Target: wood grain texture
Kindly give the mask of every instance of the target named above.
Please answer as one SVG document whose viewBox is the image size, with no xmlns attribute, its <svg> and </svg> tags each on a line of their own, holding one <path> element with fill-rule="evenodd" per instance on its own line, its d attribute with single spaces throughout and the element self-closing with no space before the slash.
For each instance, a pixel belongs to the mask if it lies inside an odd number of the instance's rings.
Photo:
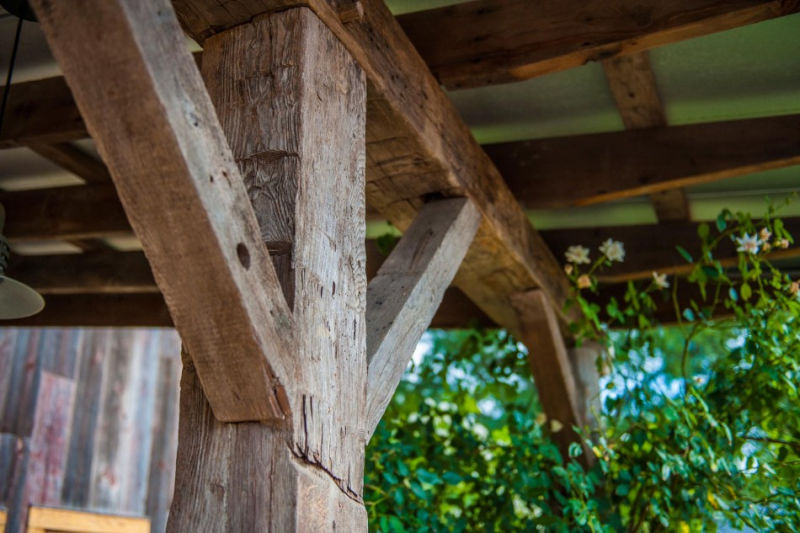
<svg viewBox="0 0 800 533">
<path fill-rule="evenodd" d="M 29 148 L 39 155 L 81 178 L 88 183 L 109 183 L 111 178 L 107 168 L 103 162 L 71 143 L 59 143 L 57 144 L 28 144 Z"/>
<path fill-rule="evenodd" d="M 421 336 L 428 327 L 476 232 L 480 221 L 480 214 L 472 203 L 465 199 L 450 199 L 426 204 L 370 282 L 367 294 L 367 342 L 368 368 L 366 426 L 367 435 L 371 435 L 388 405 Z"/>
<path fill-rule="evenodd" d="M 86 18 L 64 5 L 41 0 L 33 3 L 44 34 L 69 83 L 88 128 L 109 168 L 129 219 L 141 241 L 179 331 L 192 352 L 214 411 L 223 420 L 281 419 L 288 414 L 287 397 L 293 374 L 289 363 L 277 355 L 291 352 L 293 322 L 265 248 L 259 237 L 258 226 L 241 179 L 196 66 L 187 49 L 171 8 L 166 2 L 97 1 Z M 97 49 L 100 39 L 107 45 Z"/>
<path fill-rule="evenodd" d="M 513 299 L 514 307 L 519 314 L 522 329 L 520 340 L 528 347 L 529 361 L 540 402 L 545 413 L 550 421 L 558 421 L 562 426 L 561 430 L 554 433 L 553 437 L 563 456 L 568 457 L 569 444 L 581 440 L 572 427 L 583 428 L 587 422 L 586 413 L 582 401 L 580 385 L 560 331 L 556 313 L 546 297 L 538 290 L 516 294 Z M 589 457 L 590 450 L 585 450 L 583 458 Z"/>
<path fill-rule="evenodd" d="M 534 2 L 527 0 L 478 0 L 399 16 L 401 25 L 436 77 L 448 88 L 454 89 L 517 81 L 579 66 L 591 61 L 635 53 L 674 42 L 765 20 L 798 11 L 800 4 L 791 0 L 675 0 L 668 2 L 653 0 L 600 0 L 582 1 L 546 0 Z"/>
<path fill-rule="evenodd" d="M 667 126 L 667 120 L 647 51 L 631 55 L 613 58 L 603 61 L 603 67 L 614 99 L 626 129 L 644 129 Z M 680 189 L 670 189 L 651 194 L 650 198 L 659 222 L 674 222 L 687 221 L 691 218 L 689 202 L 686 192 Z"/>
<path fill-rule="evenodd" d="M 361 502 L 365 445 L 363 414 L 366 392 L 366 278 L 364 192 L 364 144 L 366 88 L 363 72 L 340 43 L 310 9 L 300 8 L 264 16 L 204 41 L 203 74 L 242 175 L 261 228 L 261 236 L 271 250 L 298 331 L 296 348 L 285 356 L 294 362 L 294 392 L 288 398 L 293 416 L 286 424 L 268 426 L 256 423 L 224 425 L 209 419 L 204 401 L 196 397 L 192 367 L 186 367 L 182 384 L 177 484 L 193 490 L 176 492 L 167 529 L 171 531 L 265 531 L 366 530 L 366 513 Z M 197 455 L 207 456 L 215 463 L 222 457 L 227 465 L 198 464 Z M 266 473 L 256 478 L 242 474 L 253 471 Z"/>
<path fill-rule="evenodd" d="M 509 187 L 524 206 L 530 208 L 545 208 L 587 205 L 696 185 L 776 168 L 800 164 L 800 131 L 797 127 L 800 115 L 781 116 L 635 130 L 485 145 L 485 149 L 506 178 Z"/>
<path fill-rule="evenodd" d="M 339 39 L 363 68 L 368 78 L 367 143 L 367 201 L 400 229 L 408 228 L 427 195 L 460 196 L 471 198 L 485 218 L 455 282 L 493 319 L 515 332 L 516 317 L 509 305 L 509 294 L 536 286 L 542 287 L 560 310 L 568 285 L 565 277 L 489 159 L 471 135 L 447 96 L 431 74 L 386 6 L 379 0 L 362 0 L 365 15 L 361 21 L 342 24 L 334 8 L 325 0 L 302 2 L 287 0 L 238 2 L 240 10 L 219 12 L 222 4 L 216 0 L 182 0 L 174 5 L 182 23 L 192 36 L 201 41 L 217 31 L 246 21 L 263 10 L 284 8 L 287 4 L 307 3 Z"/>
</svg>

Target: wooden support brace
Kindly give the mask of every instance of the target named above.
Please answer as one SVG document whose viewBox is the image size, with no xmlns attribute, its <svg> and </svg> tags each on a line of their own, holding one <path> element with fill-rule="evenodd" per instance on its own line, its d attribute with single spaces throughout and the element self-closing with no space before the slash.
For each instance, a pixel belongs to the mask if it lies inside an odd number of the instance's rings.
<svg viewBox="0 0 800 533">
<path fill-rule="evenodd" d="M 456 198 L 426 204 L 368 286 L 367 301 L 367 337 L 368 371 L 366 420 L 367 436 L 371 435 L 388 405 L 421 336 L 428 327 L 440 304 L 446 290 L 456 273 L 474 237 L 481 219 L 479 212 L 469 199 Z"/>
<path fill-rule="evenodd" d="M 78 147 L 70 143 L 59 143 L 50 145 L 44 144 L 35 144 L 29 145 L 30 149 L 39 155 L 90 183 L 109 183 L 111 178 L 105 164 Z"/>
<path fill-rule="evenodd" d="M 282 419 L 290 414 L 288 400 L 294 380 L 294 323 L 259 232 L 248 196 L 194 61 L 185 46 L 174 12 L 166 1 L 96 0 L 76 11 L 70 3 L 37 0 L 32 3 L 49 44 L 69 84 L 82 115 L 109 169 L 132 227 L 138 235 L 179 332 L 190 350 L 205 392 L 217 418 L 228 421 Z"/>
<path fill-rule="evenodd" d="M 566 458 L 570 443 L 579 442 L 579 437 L 573 427 L 584 428 L 588 424 L 586 391 L 591 385 L 581 385 L 560 330 L 557 315 L 545 295 L 539 289 L 514 295 L 512 299 L 514 307 L 518 313 L 521 330 L 521 340 L 529 350 L 529 361 L 540 401 L 549 421 L 557 421 L 562 427 L 554 433 L 554 439 L 562 453 Z M 591 458 L 591 453 L 584 444 L 584 457 Z"/>
</svg>

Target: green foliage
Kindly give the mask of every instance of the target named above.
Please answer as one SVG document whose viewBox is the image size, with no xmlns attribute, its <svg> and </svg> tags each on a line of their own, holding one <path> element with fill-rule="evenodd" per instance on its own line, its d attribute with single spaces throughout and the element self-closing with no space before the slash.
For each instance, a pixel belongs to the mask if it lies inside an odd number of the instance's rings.
<svg viewBox="0 0 800 533">
<path fill-rule="evenodd" d="M 747 215 L 724 211 L 713 225 L 699 225 L 700 253 L 695 259 L 684 248 L 677 251 L 692 266 L 686 279 L 669 279 L 656 273 L 650 281 L 629 284 L 622 302 L 613 300 L 603 308 L 592 301 L 598 286 L 597 273 L 625 255 L 623 248 L 608 240 L 602 256 L 582 271 L 586 249 L 576 250 L 566 271 L 575 285 L 573 301 L 583 313 L 583 320 L 571 327 L 580 340 L 601 340 L 608 349 L 597 365 L 605 373 L 599 427 L 593 432 L 580 428 L 595 458 L 591 470 L 582 466 L 583 447 L 574 442 L 567 458 L 560 455 L 549 434 L 559 426 L 543 416 L 528 371 L 526 350 L 503 331 L 431 332 L 428 354 L 409 369 L 368 447 L 365 498 L 373 531 L 715 531 L 720 523 L 762 531 L 800 531 L 800 285 L 774 267 L 766 255 L 773 249 L 790 247 L 793 239 L 773 213 L 757 228 Z M 672 301 L 678 325 L 658 328 L 653 316 L 657 301 Z M 720 244 L 730 240 L 741 248 L 736 265 L 725 265 L 714 256 Z M 678 290 L 693 286 L 696 296 L 679 306 Z"/>
</svg>

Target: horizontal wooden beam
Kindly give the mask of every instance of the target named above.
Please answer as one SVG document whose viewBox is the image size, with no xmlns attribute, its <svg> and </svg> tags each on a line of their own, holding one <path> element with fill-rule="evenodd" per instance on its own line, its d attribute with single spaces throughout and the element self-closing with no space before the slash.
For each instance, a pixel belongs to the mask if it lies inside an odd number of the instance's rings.
<svg viewBox="0 0 800 533">
<path fill-rule="evenodd" d="M 750 119 L 523 141 L 487 145 L 483 146 L 518 201 L 526 208 L 545 208 L 587 205 L 670 190 L 776 168 L 800 164 L 800 134 L 795 126 L 800 120 L 800 114 Z M 415 172 L 425 172 L 419 161 L 408 159 L 396 152 L 404 140 L 385 138 L 368 144 L 367 182 L 375 204 L 390 202 L 382 177 L 387 173 L 395 174 L 399 186 L 406 185 L 420 195 L 436 192 L 437 181 L 411 180 Z M 44 139 L 69 137 L 76 130 L 71 120 L 47 122 L 50 112 L 47 107 L 31 105 L 22 124 L 3 127 L 3 135 L 12 135 L 14 131 L 23 131 L 30 126 L 37 131 L 28 133 L 36 144 Z M 30 93 L 43 95 L 44 102 L 59 100 L 58 92 L 65 85 L 61 77 L 31 83 Z M 386 126 L 385 122 L 367 120 L 368 138 L 380 139 L 391 134 L 380 132 Z M 95 175 L 101 182 L 106 174 L 96 160 L 92 172 L 76 168 L 71 170 L 89 181 Z M 29 83 L 13 85 L 12 94 L 22 92 Z M 380 117 L 380 110 L 372 104 L 370 118 Z M 67 94 L 67 101 L 78 115 L 71 95 Z M 37 150 L 55 151 L 38 143 Z M 15 117 L 11 115 L 6 122 L 14 123 Z M 374 217 L 380 211 L 372 208 L 371 212 Z M 582 154 L 580 158 L 572 157 L 577 152 Z"/>
<path fill-rule="evenodd" d="M 419 340 L 430 324 L 477 230 L 481 215 L 469 200 L 456 198 L 429 203 L 423 207 L 414 222 L 382 264 L 377 274 L 368 285 L 366 314 L 368 370 L 365 430 L 369 438 L 377 426 L 397 387 Z"/>
<path fill-rule="evenodd" d="M 131 235 L 132 231 L 112 187 L 94 186 L 80 186 L 9 193 L 3 193 L 0 198 L 7 210 L 6 234 L 11 241 L 34 239 L 65 239 L 122 235 Z M 618 239 L 625 243 L 628 254 L 624 263 L 615 263 L 601 278 L 607 282 L 618 282 L 649 277 L 653 270 L 672 274 L 687 272 L 685 260 L 677 253 L 676 246 L 682 246 L 697 256 L 697 223 L 686 222 L 677 224 L 603 227 L 547 230 L 540 232 L 544 241 L 553 252 L 559 263 L 564 263 L 564 253 L 569 246 L 576 244 L 587 246 L 595 253 L 601 242 L 608 238 Z M 367 242 L 367 267 L 369 280 L 374 276 L 383 259 L 374 240 Z M 800 216 L 783 219 L 790 233 L 800 236 Z M 719 254 L 720 258 L 735 258 L 736 254 L 731 242 L 723 242 Z M 800 248 L 794 247 L 787 250 L 774 250 L 774 259 L 797 256 Z M 60 289 L 75 292 L 74 284 L 68 283 L 69 287 Z M 82 261 L 80 254 L 73 261 Z M 132 287 L 140 283 L 134 279 Z M 119 280 L 122 285 L 130 282 Z M 87 292 L 78 288 L 77 292 Z"/>
<path fill-rule="evenodd" d="M 55 294 L 139 293 L 155 293 L 159 292 L 149 264 L 143 253 L 138 252 L 97 251 L 73 254 L 22 256 L 12 254 L 7 271 L 8 275 L 31 286 L 39 292 L 46 295 Z"/>
<path fill-rule="evenodd" d="M 0 327 L 174 327 L 172 320 L 162 295 L 158 293 L 137 293 L 117 294 L 102 293 L 98 294 L 45 294 L 45 307 L 42 312 L 34 316 L 17 320 L 0 321 Z M 431 323 L 429 328 L 454 329 L 475 327 L 477 328 L 498 327 L 458 289 L 451 288 L 446 291 L 442 301 Z"/>
<path fill-rule="evenodd" d="M 624 262 L 616 263 L 600 275 L 600 280 L 605 283 L 619 283 L 631 280 L 651 278 L 653 270 L 671 275 L 686 275 L 692 268 L 677 250 L 677 246 L 683 247 L 697 260 L 700 256 L 700 240 L 697 233 L 698 223 L 687 222 L 663 224 L 551 230 L 542 232 L 545 240 L 560 260 L 565 263 L 564 254 L 570 245 L 582 245 L 590 248 L 592 260 L 599 256 L 598 246 L 609 237 L 624 242 L 626 256 Z M 733 241 L 726 240 L 721 242 L 715 254 L 725 265 L 735 265 L 737 258 L 737 254 Z M 774 249 L 769 256 L 770 260 L 781 260 L 800 256 L 800 245 L 785 249 Z M 793 235 L 800 235 L 800 217 L 783 218 L 786 229 Z"/>
<path fill-rule="evenodd" d="M 46 79 L 15 84 L 11 85 L 0 138 L 0 149 L 31 144 L 53 144 L 71 141 L 88 137 L 88 132 L 80 113 L 74 102 L 72 94 L 63 77 L 55 77 Z"/>
<path fill-rule="evenodd" d="M 454 89 L 517 81 L 582 65 L 588 62 L 637 52 L 698 36 L 726 30 L 795 12 L 800 8 L 797 2 L 781 0 L 672 0 L 667 2 L 632 0 L 478 0 L 399 16 L 400 24 L 436 76 L 446 87 Z"/>
<path fill-rule="evenodd" d="M 129 235 L 132 230 L 113 184 L 106 185 L 75 186 L 0 193 L 0 201 L 6 209 L 6 223 L 3 232 L 12 242 L 16 240 L 77 239 L 104 237 L 118 235 Z"/>
<path fill-rule="evenodd" d="M 29 148 L 39 155 L 81 178 L 88 183 L 109 183 L 111 178 L 107 168 L 103 162 L 71 143 L 59 143 L 57 144 L 30 144 Z"/>
<path fill-rule="evenodd" d="M 625 131 L 495 144 L 484 146 L 520 202 L 528 208 L 544 208 L 588 205 L 704 183 L 770 169 L 800 164 L 800 114 L 771 117 Z"/>
</svg>

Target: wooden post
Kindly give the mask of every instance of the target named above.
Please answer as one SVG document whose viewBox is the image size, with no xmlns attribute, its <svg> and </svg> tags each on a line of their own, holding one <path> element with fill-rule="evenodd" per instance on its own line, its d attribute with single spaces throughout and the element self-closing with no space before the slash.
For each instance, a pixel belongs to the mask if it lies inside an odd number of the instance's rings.
<svg viewBox="0 0 800 533">
<path fill-rule="evenodd" d="M 295 395 L 289 398 L 292 416 L 284 423 L 221 423 L 212 416 L 190 357 L 184 357 L 176 486 L 168 531 L 366 531 L 366 513 L 362 503 L 366 382 L 366 281 L 364 189 L 366 86 L 363 72 L 324 24 L 306 7 L 262 16 L 204 41 L 202 68 L 208 89 L 240 170 L 297 328 Z"/>
</svg>

